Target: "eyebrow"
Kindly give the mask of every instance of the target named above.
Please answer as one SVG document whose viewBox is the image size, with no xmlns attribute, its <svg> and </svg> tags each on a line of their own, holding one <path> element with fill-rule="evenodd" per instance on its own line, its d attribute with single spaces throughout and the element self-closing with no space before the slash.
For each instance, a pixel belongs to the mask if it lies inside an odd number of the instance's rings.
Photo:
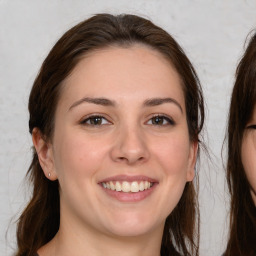
<svg viewBox="0 0 256 256">
<path fill-rule="evenodd" d="M 98 105 L 107 106 L 115 106 L 116 104 L 115 102 L 105 98 L 94 98 L 86 97 L 84 98 L 83 98 L 79 100 L 72 104 L 70 108 L 68 109 L 70 110 L 75 107 L 85 102 L 94 104 Z"/>
<path fill-rule="evenodd" d="M 150 99 L 149 99 L 145 101 L 144 101 L 143 105 L 146 106 L 147 106 L 151 107 L 160 105 L 166 103 L 172 103 L 176 105 L 181 111 L 183 114 L 183 110 L 181 106 L 175 99 L 171 98 L 154 98 Z"/>
<path fill-rule="evenodd" d="M 73 103 L 69 109 L 70 110 L 75 107 L 83 103 L 90 103 L 98 105 L 107 106 L 114 106 L 117 104 L 113 101 L 105 98 L 95 98 L 85 97 Z M 176 105 L 181 111 L 183 114 L 183 110 L 181 106 L 175 99 L 171 98 L 150 98 L 152 99 L 148 99 L 143 102 L 143 106 L 147 107 L 151 107 L 160 105 L 166 103 L 172 103 Z"/>
</svg>

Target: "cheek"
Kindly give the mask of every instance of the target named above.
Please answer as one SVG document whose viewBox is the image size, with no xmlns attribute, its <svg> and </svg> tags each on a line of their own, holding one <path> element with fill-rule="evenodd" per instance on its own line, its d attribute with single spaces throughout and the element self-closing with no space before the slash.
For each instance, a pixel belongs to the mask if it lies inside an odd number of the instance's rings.
<svg viewBox="0 0 256 256">
<path fill-rule="evenodd" d="M 181 135 L 174 136 L 165 140 L 162 141 L 162 143 L 158 143 L 154 148 L 155 148 L 155 155 L 157 156 L 159 163 L 163 168 L 167 175 L 181 175 L 186 173 L 189 161 L 189 151 L 190 145 L 189 140 L 186 136 L 181 134 Z"/>
<path fill-rule="evenodd" d="M 96 139 L 86 137 L 82 134 L 78 132 L 70 132 L 63 136 L 59 136 L 58 141 L 56 139 L 56 146 L 55 151 L 56 153 L 54 157 L 55 161 L 55 166 L 58 177 L 60 180 L 66 178 L 66 176 L 74 178 L 89 177 L 93 180 L 93 174 L 97 172 L 101 165 L 105 154 L 106 154 L 107 148 L 106 144 L 103 143 Z"/>
<path fill-rule="evenodd" d="M 164 207 L 165 211 L 162 212 L 167 215 L 164 217 L 166 217 L 171 213 L 178 203 L 181 197 L 184 190 L 185 185 L 187 181 L 187 172 L 189 164 L 189 153 L 190 145 L 189 141 L 186 136 L 180 135 L 182 136 L 176 136 L 164 141 L 155 148 L 156 164 L 156 168 L 161 168 L 160 174 L 162 178 L 161 181 L 162 185 L 161 198 L 159 201 Z"/>
<path fill-rule="evenodd" d="M 249 182 L 254 189 L 256 189 L 256 147 L 255 143 L 252 138 L 250 140 L 250 137 L 245 137 L 245 138 L 242 144 L 242 161 L 244 168 L 245 172 Z"/>
</svg>

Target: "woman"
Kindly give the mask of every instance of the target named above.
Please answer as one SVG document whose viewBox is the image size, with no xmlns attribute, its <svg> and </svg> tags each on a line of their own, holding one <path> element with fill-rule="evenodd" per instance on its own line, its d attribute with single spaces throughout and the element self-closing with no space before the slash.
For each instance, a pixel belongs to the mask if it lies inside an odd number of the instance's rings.
<svg viewBox="0 0 256 256">
<path fill-rule="evenodd" d="M 232 95 L 229 118 L 228 131 L 228 151 L 227 174 L 228 184 L 231 197 L 230 222 L 230 231 L 227 249 L 224 255 L 230 256 L 237 255 L 245 256 L 256 255 L 256 168 L 256 110 L 255 106 L 256 100 L 256 34 L 251 39 L 245 52 L 237 68 L 236 75 L 236 79 Z"/>
<path fill-rule="evenodd" d="M 113 16 L 108 14 L 99 14 L 77 25 L 65 33 L 55 45 L 45 60 L 35 81 L 29 99 L 29 110 L 30 114 L 29 127 L 35 149 L 33 159 L 28 174 L 34 187 L 32 198 L 19 220 L 17 232 L 18 250 L 17 255 L 62 255 L 198 255 L 198 210 L 196 193 L 192 182 L 199 144 L 198 138 L 204 122 L 204 107 L 200 84 L 194 69 L 180 47 L 169 34 L 146 19 L 132 15 Z"/>
</svg>

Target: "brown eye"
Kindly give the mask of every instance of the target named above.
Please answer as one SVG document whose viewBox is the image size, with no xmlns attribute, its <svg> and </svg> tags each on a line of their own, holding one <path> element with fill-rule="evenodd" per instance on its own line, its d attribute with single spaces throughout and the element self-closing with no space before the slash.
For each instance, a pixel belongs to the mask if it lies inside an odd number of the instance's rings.
<svg viewBox="0 0 256 256">
<path fill-rule="evenodd" d="M 245 128 L 249 129 L 256 129 L 256 125 L 250 125 Z"/>
<path fill-rule="evenodd" d="M 160 116 L 155 116 L 151 118 L 148 122 L 148 124 L 160 126 L 165 125 L 173 125 L 175 124 L 173 120 L 165 116 L 162 116 L 158 115 Z"/>
<path fill-rule="evenodd" d="M 104 118 L 105 117 L 99 116 L 91 116 L 87 118 L 81 122 L 81 124 L 93 126 L 98 126 L 102 125 L 109 124 L 109 121 Z"/>
<path fill-rule="evenodd" d="M 152 118 L 152 124 L 155 125 L 163 125 L 165 120 L 163 119 L 165 118 L 158 116 L 160 117 L 156 117 Z"/>
</svg>

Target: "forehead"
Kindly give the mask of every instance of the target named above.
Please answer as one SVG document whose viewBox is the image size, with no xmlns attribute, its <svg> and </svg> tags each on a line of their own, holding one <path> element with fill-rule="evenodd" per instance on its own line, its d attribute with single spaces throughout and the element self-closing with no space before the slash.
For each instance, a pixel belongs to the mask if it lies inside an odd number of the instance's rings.
<svg viewBox="0 0 256 256">
<path fill-rule="evenodd" d="M 67 79 L 63 83 L 62 96 L 76 99 L 83 96 L 96 97 L 106 97 L 110 98 L 115 97 L 130 99 L 135 100 L 136 98 L 140 99 L 143 93 L 145 98 L 149 97 L 164 97 L 168 96 L 176 98 L 180 103 L 184 105 L 184 99 L 180 77 L 167 58 L 163 56 L 160 52 L 143 45 L 134 45 L 125 48 L 123 47 L 114 46 L 94 51 L 84 56 L 76 66 Z"/>
</svg>

